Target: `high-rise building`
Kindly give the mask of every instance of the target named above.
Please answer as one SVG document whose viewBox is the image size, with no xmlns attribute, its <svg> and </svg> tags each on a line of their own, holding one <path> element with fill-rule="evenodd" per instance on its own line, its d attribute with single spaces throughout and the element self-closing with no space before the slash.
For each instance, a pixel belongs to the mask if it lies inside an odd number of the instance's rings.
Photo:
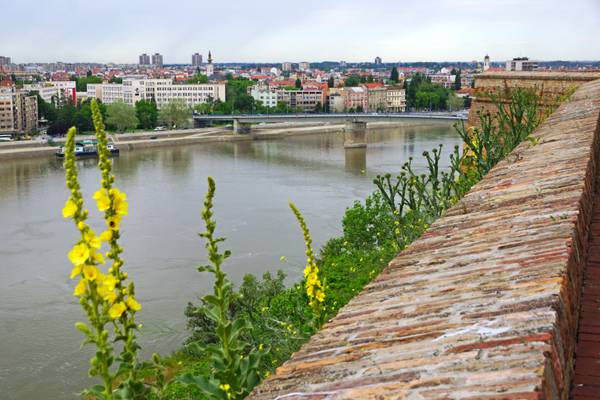
<svg viewBox="0 0 600 400">
<path fill-rule="evenodd" d="M 198 53 L 194 53 L 192 56 L 192 65 L 198 67 L 202 64 L 203 59 L 202 55 Z"/>
<path fill-rule="evenodd" d="M 4 56 L 0 56 L 0 66 L 10 65 L 11 63 L 11 58 L 9 57 Z"/>
<path fill-rule="evenodd" d="M 376 56 L 374 62 L 376 65 L 380 65 L 382 64 L 382 60 L 381 57 L 377 56 L 377 58 Z"/>
<path fill-rule="evenodd" d="M 208 56 L 206 70 L 206 76 L 209 77 L 213 75 L 214 73 L 214 67 L 212 63 L 212 56 L 210 51 L 209 49 Z"/>
<path fill-rule="evenodd" d="M 152 54 L 152 63 L 154 66 L 161 67 L 163 66 L 163 57 L 161 54 L 157 53 L 156 52 L 153 56 Z"/>
<path fill-rule="evenodd" d="M 533 71 L 537 69 L 538 65 L 537 61 L 530 60 L 526 57 L 521 57 L 515 58 L 506 62 L 506 71 Z"/>
<path fill-rule="evenodd" d="M 37 97 L 34 95 L 29 95 L 25 92 L 12 87 L 13 88 L 0 88 L 0 132 L 30 132 L 38 129 L 38 110 Z"/>
<path fill-rule="evenodd" d="M 299 64 L 299 68 L 301 71 L 305 71 L 310 69 L 310 63 L 308 62 L 300 62 Z"/>
<path fill-rule="evenodd" d="M 489 55 L 486 54 L 485 58 L 484 56 L 483 70 L 485 71 L 489 70 L 490 66 L 490 59 Z"/>
<path fill-rule="evenodd" d="M 282 71 L 292 71 L 292 63 L 290 62 L 286 62 L 282 63 Z"/>
<path fill-rule="evenodd" d="M 148 54 L 144 53 L 139 56 L 139 65 L 150 65 L 150 57 Z"/>
</svg>

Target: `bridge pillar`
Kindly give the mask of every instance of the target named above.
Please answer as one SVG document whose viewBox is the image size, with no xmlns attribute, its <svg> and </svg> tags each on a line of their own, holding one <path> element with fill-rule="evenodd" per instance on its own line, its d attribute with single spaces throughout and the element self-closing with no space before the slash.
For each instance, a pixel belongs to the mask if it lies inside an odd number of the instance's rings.
<svg viewBox="0 0 600 400">
<path fill-rule="evenodd" d="M 233 124 L 233 128 L 234 134 L 249 134 L 251 130 L 251 124 L 246 122 L 241 122 L 237 119 L 234 119 Z"/>
<path fill-rule="evenodd" d="M 367 123 L 363 121 L 356 121 L 352 120 L 346 122 L 344 130 L 344 148 L 356 148 L 367 147 L 366 132 Z"/>
</svg>

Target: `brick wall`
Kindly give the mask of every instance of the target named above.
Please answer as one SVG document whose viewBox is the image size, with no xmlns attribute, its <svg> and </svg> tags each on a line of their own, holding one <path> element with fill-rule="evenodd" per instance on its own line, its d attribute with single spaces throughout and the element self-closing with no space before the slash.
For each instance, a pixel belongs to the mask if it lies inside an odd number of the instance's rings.
<svg viewBox="0 0 600 400">
<path fill-rule="evenodd" d="M 523 143 L 501 162 L 459 202 L 430 227 L 428 231 L 393 260 L 384 271 L 271 376 L 255 389 L 250 399 L 507 399 L 567 399 L 572 374 L 583 266 L 586 256 L 594 177 L 597 173 L 600 105 L 600 80 L 581 84 L 577 92 L 538 128 L 534 135 L 542 138 L 537 144 Z"/>
</svg>

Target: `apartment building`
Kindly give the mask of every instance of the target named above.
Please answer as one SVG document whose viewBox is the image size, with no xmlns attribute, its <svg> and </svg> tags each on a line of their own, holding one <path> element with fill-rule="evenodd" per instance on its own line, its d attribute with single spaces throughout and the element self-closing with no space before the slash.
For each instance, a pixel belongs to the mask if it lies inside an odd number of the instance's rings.
<svg viewBox="0 0 600 400">
<path fill-rule="evenodd" d="M 12 87 L 10 88 L 0 88 L 0 132 L 28 132 L 35 131 L 38 127 L 38 112 L 37 97 L 32 95 L 28 95 L 27 92 Z"/>
<path fill-rule="evenodd" d="M 506 61 L 506 71 L 535 71 L 538 67 L 538 61 L 530 60 L 526 57 L 520 57 L 518 58 L 514 58 L 511 60 Z"/>
<path fill-rule="evenodd" d="M 320 111 L 319 109 L 323 103 L 323 91 L 319 89 L 293 90 L 282 89 L 276 90 L 278 97 L 278 101 L 284 102 L 288 106 L 291 108 L 298 108 L 302 110 L 302 112 L 309 112 Z"/>
<path fill-rule="evenodd" d="M 277 107 L 278 95 L 277 91 L 272 90 L 267 87 L 263 86 L 255 85 L 250 88 L 250 95 L 256 102 L 260 102 L 263 106 L 268 107 Z"/>
<path fill-rule="evenodd" d="M 101 83 L 103 84 L 87 84 L 87 88 L 86 95 L 87 98 L 96 98 L 100 100 L 105 104 L 111 104 L 118 101 L 124 101 L 123 90 L 123 84 Z"/>
<path fill-rule="evenodd" d="M 368 110 L 372 112 L 385 112 L 387 108 L 387 88 L 382 85 L 380 86 L 367 87 L 368 101 Z"/>
<path fill-rule="evenodd" d="M 353 110 L 366 112 L 369 110 L 368 101 L 368 91 L 363 87 L 349 87 L 344 89 L 344 100 L 345 109 L 349 110 Z"/>
<path fill-rule="evenodd" d="M 226 94 L 225 84 L 221 83 L 211 84 L 175 84 L 172 79 L 125 79 L 122 85 L 123 97 L 123 101 L 129 104 L 134 105 L 137 101 L 154 99 L 159 109 L 172 100 L 179 99 L 184 101 L 190 106 L 206 102 L 210 99 L 224 101 Z"/>
<path fill-rule="evenodd" d="M 387 87 L 386 96 L 387 101 L 386 112 L 405 112 L 406 108 L 406 102 L 405 91 L 402 87 L 398 86 Z"/>
<path fill-rule="evenodd" d="M 23 87 L 23 91 L 37 92 L 45 102 L 56 104 L 63 103 L 67 101 L 74 101 L 76 98 L 76 81 L 48 81 L 46 82 L 42 82 L 30 84 L 25 84 Z"/>
</svg>

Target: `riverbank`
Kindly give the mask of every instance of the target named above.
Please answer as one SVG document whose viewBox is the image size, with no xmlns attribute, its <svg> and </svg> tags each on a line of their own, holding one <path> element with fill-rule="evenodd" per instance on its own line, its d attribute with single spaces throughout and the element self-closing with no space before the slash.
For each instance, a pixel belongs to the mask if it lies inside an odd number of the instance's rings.
<svg viewBox="0 0 600 400">
<path fill-rule="evenodd" d="M 290 136 L 329 133 L 342 133 L 345 124 L 305 123 L 276 123 L 263 126 L 259 125 L 254 126 L 250 134 L 234 134 L 230 129 L 214 127 L 160 132 L 152 131 L 128 134 L 110 135 L 121 151 L 129 151 L 157 147 L 191 144 L 223 142 L 234 142 L 258 140 L 270 140 Z M 55 154 L 57 146 L 51 146 L 41 141 L 29 141 L 27 142 L 18 142 L 0 143 L 0 161 L 23 158 L 45 157 Z M 427 122 L 419 121 L 370 122 L 367 126 L 367 130 L 417 126 L 433 126 L 448 125 L 447 121 L 432 120 Z M 58 145 L 62 144 L 62 139 L 54 141 Z M 80 139 L 93 138 L 90 136 L 81 136 Z"/>
</svg>

